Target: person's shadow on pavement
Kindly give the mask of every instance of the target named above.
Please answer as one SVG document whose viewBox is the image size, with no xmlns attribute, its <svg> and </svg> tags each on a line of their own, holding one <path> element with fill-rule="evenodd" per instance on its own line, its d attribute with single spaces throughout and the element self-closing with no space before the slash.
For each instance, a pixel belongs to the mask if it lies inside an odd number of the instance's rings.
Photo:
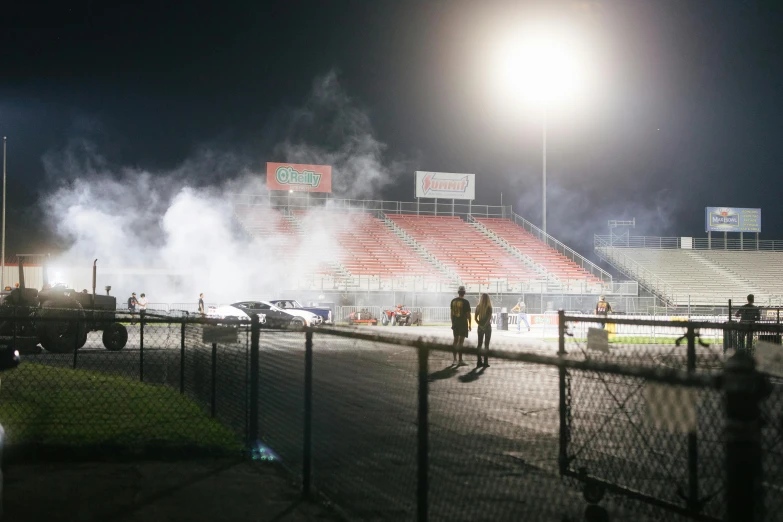
<svg viewBox="0 0 783 522">
<path fill-rule="evenodd" d="M 453 377 L 458 371 L 458 367 L 454 365 L 451 365 L 443 369 L 429 374 L 428 379 L 431 382 L 437 380 L 447 379 Z"/>
<path fill-rule="evenodd" d="M 475 368 L 466 374 L 459 377 L 458 378 L 461 382 L 466 383 L 472 382 L 478 380 L 482 376 L 485 369 L 483 366 L 479 368 Z"/>
</svg>

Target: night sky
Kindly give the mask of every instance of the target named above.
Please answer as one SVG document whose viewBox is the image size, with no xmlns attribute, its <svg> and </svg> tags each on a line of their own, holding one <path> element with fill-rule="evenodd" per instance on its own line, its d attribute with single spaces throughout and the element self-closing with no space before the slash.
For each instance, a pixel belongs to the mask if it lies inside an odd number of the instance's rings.
<svg viewBox="0 0 783 522">
<path fill-rule="evenodd" d="M 281 115 L 303 104 L 316 79 L 334 71 L 347 95 L 370 117 L 376 139 L 386 144 L 383 157 L 405 161 L 409 168 L 384 188 L 378 198 L 413 201 L 413 170 L 477 173 L 477 204 L 500 204 L 500 191 L 517 212 L 540 225 L 541 159 L 540 119 L 528 112 L 500 110 L 487 89 L 487 42 L 513 28 L 515 22 L 536 17 L 566 19 L 586 36 L 600 86 L 568 109 L 553 110 L 549 123 L 549 232 L 591 255 L 593 233 L 605 233 L 607 219 L 638 219 L 637 235 L 704 236 L 704 206 L 761 207 L 763 219 L 762 239 L 783 239 L 783 213 L 778 206 L 780 169 L 783 164 L 783 2 L 762 2 L 655 0 L 544 3 L 476 1 L 373 1 L 193 2 L 161 3 L 64 2 L 50 3 L 17 2 L 0 12 L 0 133 L 8 137 L 7 253 L 52 249 L 51 234 L 37 222 L 39 197 L 64 181 L 46 170 L 43 158 L 77 139 L 87 140 L 112 163 L 163 172 L 182 164 L 204 147 L 241 153 L 250 168 L 262 172 L 266 161 L 297 161 L 271 155 L 272 148 L 289 132 Z M 306 137 L 318 146 L 318 131 Z"/>
</svg>

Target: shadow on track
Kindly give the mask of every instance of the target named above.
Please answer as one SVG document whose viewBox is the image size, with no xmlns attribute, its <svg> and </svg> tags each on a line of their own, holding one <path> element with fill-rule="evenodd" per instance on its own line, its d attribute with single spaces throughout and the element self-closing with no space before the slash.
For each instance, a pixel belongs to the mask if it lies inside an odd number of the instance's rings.
<svg viewBox="0 0 783 522">
<path fill-rule="evenodd" d="M 484 367 L 476 367 L 466 374 L 459 377 L 458 378 L 459 381 L 465 383 L 473 382 L 477 380 L 482 376 L 485 369 Z"/>
<path fill-rule="evenodd" d="M 438 380 L 447 379 L 452 377 L 457 374 L 458 370 L 457 366 L 453 364 L 447 367 L 446 367 L 441 370 L 434 372 L 428 375 L 428 380 L 431 382 Z"/>
</svg>

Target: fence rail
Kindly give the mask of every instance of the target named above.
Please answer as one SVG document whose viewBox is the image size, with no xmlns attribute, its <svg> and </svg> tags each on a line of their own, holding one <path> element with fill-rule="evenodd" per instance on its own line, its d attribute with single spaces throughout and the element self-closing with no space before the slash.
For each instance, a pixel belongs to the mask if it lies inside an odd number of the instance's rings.
<svg viewBox="0 0 783 522">
<path fill-rule="evenodd" d="M 720 250 L 754 251 L 778 252 L 783 251 L 783 240 L 757 240 L 752 233 L 750 238 L 724 238 L 717 232 L 713 238 L 692 238 L 645 236 L 624 236 L 594 235 L 594 246 L 599 247 L 630 248 L 665 249 L 677 249 Z"/>
</svg>

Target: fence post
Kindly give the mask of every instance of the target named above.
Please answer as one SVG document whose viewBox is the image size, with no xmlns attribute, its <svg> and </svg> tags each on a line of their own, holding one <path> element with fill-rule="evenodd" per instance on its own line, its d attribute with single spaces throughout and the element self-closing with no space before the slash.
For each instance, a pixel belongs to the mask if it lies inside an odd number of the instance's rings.
<svg viewBox="0 0 783 522">
<path fill-rule="evenodd" d="M 13 347 L 15 350 L 18 349 L 17 342 L 17 308 L 15 305 L 13 308 Z"/>
<path fill-rule="evenodd" d="M 259 348 L 260 324 L 258 316 L 254 315 L 251 319 L 251 334 L 250 357 L 250 393 L 249 416 L 250 414 L 247 445 L 249 449 L 253 450 L 258 439 L 258 409 L 259 375 Z"/>
<path fill-rule="evenodd" d="M 143 382 L 144 380 L 144 313 L 142 310 L 140 313 L 140 340 L 139 363 L 140 381 Z"/>
<path fill-rule="evenodd" d="M 313 340 L 313 332 L 309 329 L 306 333 L 305 354 L 305 372 L 304 395 L 304 418 L 303 441 L 303 497 L 308 498 L 310 494 L 311 482 L 312 435 L 312 388 Z"/>
<path fill-rule="evenodd" d="M 697 435 L 696 431 L 687 433 L 688 449 L 688 492 L 687 505 L 689 510 L 695 513 L 700 511 L 699 485 L 698 468 L 698 448 Z M 695 332 L 693 326 L 688 326 L 686 335 L 687 339 L 687 373 L 692 374 L 696 371 Z"/>
<path fill-rule="evenodd" d="M 428 397 L 428 363 L 429 349 L 420 342 L 418 346 L 418 446 L 417 515 L 418 522 L 426 522 L 428 518 Z"/>
<path fill-rule="evenodd" d="M 563 475 L 567 469 L 568 463 L 567 448 L 569 437 L 569 427 L 567 421 L 567 410 L 568 406 L 567 402 L 566 375 L 567 369 L 563 366 L 559 366 L 559 420 L 560 424 L 559 435 L 559 455 L 558 462 L 560 474 Z M 566 356 L 565 343 L 565 311 L 562 309 L 558 311 L 558 355 L 561 359 Z"/>
<path fill-rule="evenodd" d="M 726 416 L 726 498 L 726 522 L 751 522 L 763 520 L 763 498 L 761 432 L 759 402 L 769 393 L 768 384 L 760 373 L 755 370 L 755 361 L 748 353 L 736 352 L 725 364 L 723 377 L 724 381 Z"/>
<path fill-rule="evenodd" d="M 211 370 L 211 417 L 215 417 L 216 411 L 216 377 L 217 351 L 217 343 L 212 343 Z"/>
<path fill-rule="evenodd" d="M 180 354 L 180 393 L 184 395 L 185 385 L 185 334 L 186 324 L 184 319 L 181 324 Z"/>
<path fill-rule="evenodd" d="M 74 349 L 72 367 L 75 370 L 77 367 L 77 361 L 79 345 L 79 320 L 77 320 L 76 327 L 76 334 L 74 341 Z M 84 326 L 86 331 L 86 323 Z"/>
</svg>

